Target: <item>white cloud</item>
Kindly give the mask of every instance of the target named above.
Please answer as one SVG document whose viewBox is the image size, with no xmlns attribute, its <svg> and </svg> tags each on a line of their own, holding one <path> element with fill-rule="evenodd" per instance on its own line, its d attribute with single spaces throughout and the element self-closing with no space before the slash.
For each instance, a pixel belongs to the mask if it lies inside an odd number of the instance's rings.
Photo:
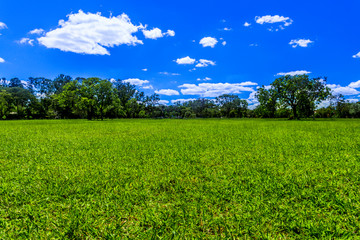
<svg viewBox="0 0 360 240">
<path fill-rule="evenodd" d="M 202 79 L 201 78 L 197 78 L 197 81 L 211 81 L 212 79 L 213 78 L 206 77 Z"/>
<path fill-rule="evenodd" d="M 171 30 L 169 30 L 164 34 L 172 37 L 176 36 L 175 35 L 175 31 Z"/>
<path fill-rule="evenodd" d="M 146 71 L 145 72 L 149 70 L 147 68 L 143 68 L 145 69 L 142 69 L 142 71 Z"/>
<path fill-rule="evenodd" d="M 254 92 L 254 89 L 250 87 L 244 87 L 242 84 L 244 83 L 232 83 L 234 84 L 228 83 L 201 83 L 197 85 L 195 84 L 184 84 L 177 87 L 182 88 L 184 88 L 180 90 L 183 95 L 199 95 L 203 97 L 215 97 L 219 96 L 223 94 L 238 94 L 244 91 Z"/>
<path fill-rule="evenodd" d="M 360 52 L 352 56 L 354 58 L 360 58 Z"/>
<path fill-rule="evenodd" d="M 0 29 L 4 29 L 8 27 L 7 26 L 5 23 L 1 22 L 0 23 Z"/>
<path fill-rule="evenodd" d="M 4 63 L 6 61 L 4 59 L 0 57 L 0 63 Z"/>
<path fill-rule="evenodd" d="M 224 46 L 228 43 L 225 41 L 223 41 L 222 44 Z"/>
<path fill-rule="evenodd" d="M 226 27 L 222 30 L 227 31 L 231 31 L 233 29 Z"/>
<path fill-rule="evenodd" d="M 257 86 L 258 84 L 254 82 L 248 81 L 244 82 L 238 84 L 241 86 Z"/>
<path fill-rule="evenodd" d="M 293 76 L 297 75 L 310 74 L 311 72 L 304 70 L 296 70 L 298 71 L 283 72 L 277 73 L 276 75 L 284 76 L 287 75 Z"/>
<path fill-rule="evenodd" d="M 123 80 L 123 82 L 133 84 L 131 85 L 142 86 L 145 84 L 147 84 L 150 82 L 147 80 L 141 80 L 137 78 L 128 78 L 130 79 Z"/>
<path fill-rule="evenodd" d="M 146 85 L 148 86 L 143 86 L 142 89 L 153 89 L 153 86 L 151 85 Z"/>
<path fill-rule="evenodd" d="M 169 101 L 167 100 L 160 100 L 157 102 L 161 105 L 165 105 L 169 103 Z"/>
<path fill-rule="evenodd" d="M 251 25 L 251 24 L 247 22 L 246 22 L 242 25 L 246 27 L 252 26 Z"/>
<path fill-rule="evenodd" d="M 161 38 L 165 36 L 175 36 L 175 32 L 172 30 L 168 30 L 167 32 L 163 33 L 161 29 L 157 28 L 153 28 L 152 30 L 145 30 L 147 29 L 142 30 L 143 34 L 144 34 L 145 38 L 154 39 Z"/>
<path fill-rule="evenodd" d="M 28 44 L 32 46 L 34 45 L 34 39 L 27 38 L 23 38 L 18 42 L 21 44 Z"/>
<path fill-rule="evenodd" d="M 355 82 L 351 82 L 348 86 L 348 87 L 355 88 L 360 88 L 360 80 L 359 80 Z"/>
<path fill-rule="evenodd" d="M 204 47 L 209 47 L 214 48 L 215 46 L 218 42 L 216 38 L 210 37 L 205 37 L 201 39 L 199 43 Z"/>
<path fill-rule="evenodd" d="M 295 48 L 299 46 L 302 47 L 308 47 L 308 43 L 309 44 L 314 42 L 309 39 L 299 39 L 297 40 L 292 40 L 288 43 L 294 48 Z"/>
<path fill-rule="evenodd" d="M 260 16 L 255 17 L 256 23 L 261 24 L 267 23 L 270 24 L 278 23 L 282 23 L 285 25 L 283 26 L 288 26 L 292 24 L 293 20 L 288 17 L 281 16 L 277 15 L 272 16 L 270 15 L 260 17 Z"/>
<path fill-rule="evenodd" d="M 252 92 L 251 92 L 247 100 L 246 98 L 246 102 L 247 101 L 249 105 L 249 109 L 254 109 L 258 104 L 259 106 L 259 103 L 256 97 L 256 93 L 258 92 L 254 91 Z"/>
<path fill-rule="evenodd" d="M 215 62 L 211 61 L 212 60 L 200 59 L 198 65 L 197 63 L 196 67 L 206 67 L 210 65 L 213 66 L 215 65 Z"/>
<path fill-rule="evenodd" d="M 39 28 L 40 29 L 35 29 L 30 31 L 29 34 L 35 34 L 39 35 L 45 32 L 43 29 Z"/>
<path fill-rule="evenodd" d="M 255 43 L 251 44 L 248 45 L 252 47 L 257 47 L 259 45 Z"/>
<path fill-rule="evenodd" d="M 360 93 L 360 92 L 353 88 L 348 86 L 344 87 L 341 86 L 336 84 L 327 84 L 328 87 L 332 89 L 333 94 L 336 95 L 343 94 L 341 95 L 347 96 L 356 95 Z"/>
<path fill-rule="evenodd" d="M 188 98 L 190 99 L 179 99 L 171 100 L 171 102 L 172 104 L 177 103 L 182 103 L 190 101 L 194 101 L 198 99 L 192 98 Z"/>
<path fill-rule="evenodd" d="M 166 95 L 168 96 L 179 95 L 179 92 L 175 90 L 171 89 L 163 89 L 155 91 L 156 94 Z"/>
<path fill-rule="evenodd" d="M 345 99 L 351 103 L 355 103 L 359 101 L 359 99 Z"/>
<path fill-rule="evenodd" d="M 158 28 L 154 28 L 151 30 L 144 30 L 142 31 L 146 39 L 147 38 L 153 39 L 162 38 L 163 36 L 163 35 L 162 31 Z"/>
<path fill-rule="evenodd" d="M 159 74 L 171 76 L 178 76 L 181 74 L 177 73 L 163 72 L 159 72 Z"/>
<path fill-rule="evenodd" d="M 193 59 L 188 56 L 187 57 L 176 59 L 178 60 L 173 60 L 178 64 L 182 64 L 180 65 L 189 64 L 193 64 L 195 63 L 195 59 Z"/>
<path fill-rule="evenodd" d="M 111 55 L 105 47 L 112 47 L 124 44 L 131 45 L 143 44 L 143 42 L 133 35 L 136 32 L 143 27 L 142 25 L 138 26 L 132 24 L 129 17 L 125 14 L 120 15 L 116 17 L 111 16 L 108 18 L 103 16 L 99 13 L 95 14 L 91 13 L 84 13 L 81 9 L 78 13 L 68 14 L 68 21 L 60 20 L 58 29 L 47 32 L 44 37 L 37 38 L 40 43 L 48 48 L 54 48 L 70 52 L 86 54 Z"/>
</svg>

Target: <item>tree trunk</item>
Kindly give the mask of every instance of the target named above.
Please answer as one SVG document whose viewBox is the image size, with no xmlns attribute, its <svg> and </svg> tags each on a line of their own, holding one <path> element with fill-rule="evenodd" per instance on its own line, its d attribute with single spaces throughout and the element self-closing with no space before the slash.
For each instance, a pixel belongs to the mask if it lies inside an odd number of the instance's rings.
<svg viewBox="0 0 360 240">
<path fill-rule="evenodd" d="M 100 110 L 101 119 L 103 122 L 103 109 L 101 107 Z"/>
<path fill-rule="evenodd" d="M 297 107 L 298 106 L 294 105 L 292 107 L 294 118 L 294 119 L 298 119 L 297 111 Z"/>
</svg>

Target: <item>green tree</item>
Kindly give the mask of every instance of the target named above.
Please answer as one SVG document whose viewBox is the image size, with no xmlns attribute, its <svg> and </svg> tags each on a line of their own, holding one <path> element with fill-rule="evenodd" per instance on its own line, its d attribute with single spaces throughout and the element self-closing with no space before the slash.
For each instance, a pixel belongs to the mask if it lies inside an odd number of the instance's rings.
<svg viewBox="0 0 360 240">
<path fill-rule="evenodd" d="M 14 78 L 10 79 L 10 81 L 8 87 L 13 88 L 22 88 L 24 87 L 20 79 L 18 78 Z"/>
<path fill-rule="evenodd" d="M 6 119 L 10 111 L 11 107 L 11 103 L 12 95 L 8 92 L 5 90 L 1 90 L 0 88 L 0 119 Z"/>
<path fill-rule="evenodd" d="M 36 99 L 34 95 L 28 90 L 20 87 L 11 87 L 6 90 L 11 94 L 12 98 L 12 103 L 15 107 L 17 114 L 18 117 L 24 117 L 27 109 L 30 105 L 32 101 L 36 101 Z"/>
<path fill-rule="evenodd" d="M 245 117 L 247 112 L 248 102 L 245 100 L 240 99 L 237 95 L 224 94 L 216 98 L 217 103 L 220 105 L 220 109 L 222 116 L 227 117 Z"/>
<path fill-rule="evenodd" d="M 77 80 L 69 82 L 65 85 L 60 93 L 54 95 L 54 106 L 55 110 L 59 113 L 62 118 L 76 118 L 77 116 L 81 116 L 81 111 L 78 107 L 77 103 L 79 103 L 81 98 L 80 93 L 80 85 Z"/>
<path fill-rule="evenodd" d="M 98 114 L 103 121 L 105 111 L 112 102 L 114 97 L 114 93 L 111 82 L 107 80 L 102 80 L 98 78 L 88 78 L 83 80 L 79 89 L 80 95 L 80 100 L 77 104 L 78 107 L 86 112 L 87 118 L 91 120 Z"/>
<path fill-rule="evenodd" d="M 257 114 L 258 114 L 262 117 L 267 117 L 272 118 L 275 116 L 277 103 L 277 95 L 273 88 L 270 85 L 270 89 L 269 87 L 262 86 L 262 87 L 258 89 L 255 96 L 257 99 L 259 103 L 259 105 L 256 110 Z"/>
<path fill-rule="evenodd" d="M 317 104 L 331 96 L 331 90 L 326 85 L 326 80 L 319 78 L 314 78 L 310 79 L 308 75 L 297 75 L 293 76 L 288 75 L 277 78 L 271 85 L 280 103 L 281 104 L 292 109 L 293 116 L 296 120 L 301 116 L 308 116 L 313 115 L 316 105 Z"/>
</svg>

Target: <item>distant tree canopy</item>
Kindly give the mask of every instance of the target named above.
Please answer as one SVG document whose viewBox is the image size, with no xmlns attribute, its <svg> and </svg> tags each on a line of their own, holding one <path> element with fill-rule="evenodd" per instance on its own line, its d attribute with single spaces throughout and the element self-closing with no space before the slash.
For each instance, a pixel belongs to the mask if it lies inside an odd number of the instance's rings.
<svg viewBox="0 0 360 240">
<path fill-rule="evenodd" d="M 260 104 L 259 109 L 266 117 L 274 117 L 275 113 L 278 108 L 291 108 L 293 118 L 297 119 L 301 117 L 306 117 L 315 116 L 316 105 L 322 101 L 328 99 L 331 95 L 331 89 L 326 86 L 326 78 L 312 78 L 310 79 L 308 75 L 297 75 L 293 76 L 288 75 L 277 78 L 274 82 L 272 82 L 268 88 L 264 87 L 259 88 L 256 95 Z"/>
<path fill-rule="evenodd" d="M 258 103 L 254 109 L 249 109 L 248 100 L 240 99 L 238 95 L 224 94 L 212 99 L 200 98 L 192 101 L 176 102 L 169 106 L 159 104 L 160 98 L 158 94 L 147 95 L 128 82 L 96 78 L 74 78 L 61 74 L 53 80 L 41 77 L 31 77 L 26 80 L 15 78 L 10 79 L 0 78 L 0 119 L 70 119 L 83 118 L 88 119 L 121 118 L 211 118 L 221 117 L 232 118 L 254 117 L 265 118 L 295 118 L 293 119 L 312 117 L 360 117 L 360 103 L 351 103 L 345 100 L 343 96 L 332 96 L 330 90 L 326 85 L 326 78 L 310 78 L 306 75 L 286 76 L 277 78 L 268 86 L 263 86 L 257 89 L 256 96 Z M 326 107 L 316 109 L 317 104 L 325 100 L 331 103 Z"/>
</svg>

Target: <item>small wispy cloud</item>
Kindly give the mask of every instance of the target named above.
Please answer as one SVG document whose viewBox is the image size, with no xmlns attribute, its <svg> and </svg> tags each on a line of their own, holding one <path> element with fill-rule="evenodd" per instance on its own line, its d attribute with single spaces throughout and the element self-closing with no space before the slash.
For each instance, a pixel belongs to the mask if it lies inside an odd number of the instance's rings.
<svg viewBox="0 0 360 240">
<path fill-rule="evenodd" d="M 309 39 L 298 39 L 296 40 L 292 40 L 288 43 L 294 48 L 295 48 L 299 46 L 302 47 L 308 47 L 309 44 L 314 42 Z"/>
</svg>

